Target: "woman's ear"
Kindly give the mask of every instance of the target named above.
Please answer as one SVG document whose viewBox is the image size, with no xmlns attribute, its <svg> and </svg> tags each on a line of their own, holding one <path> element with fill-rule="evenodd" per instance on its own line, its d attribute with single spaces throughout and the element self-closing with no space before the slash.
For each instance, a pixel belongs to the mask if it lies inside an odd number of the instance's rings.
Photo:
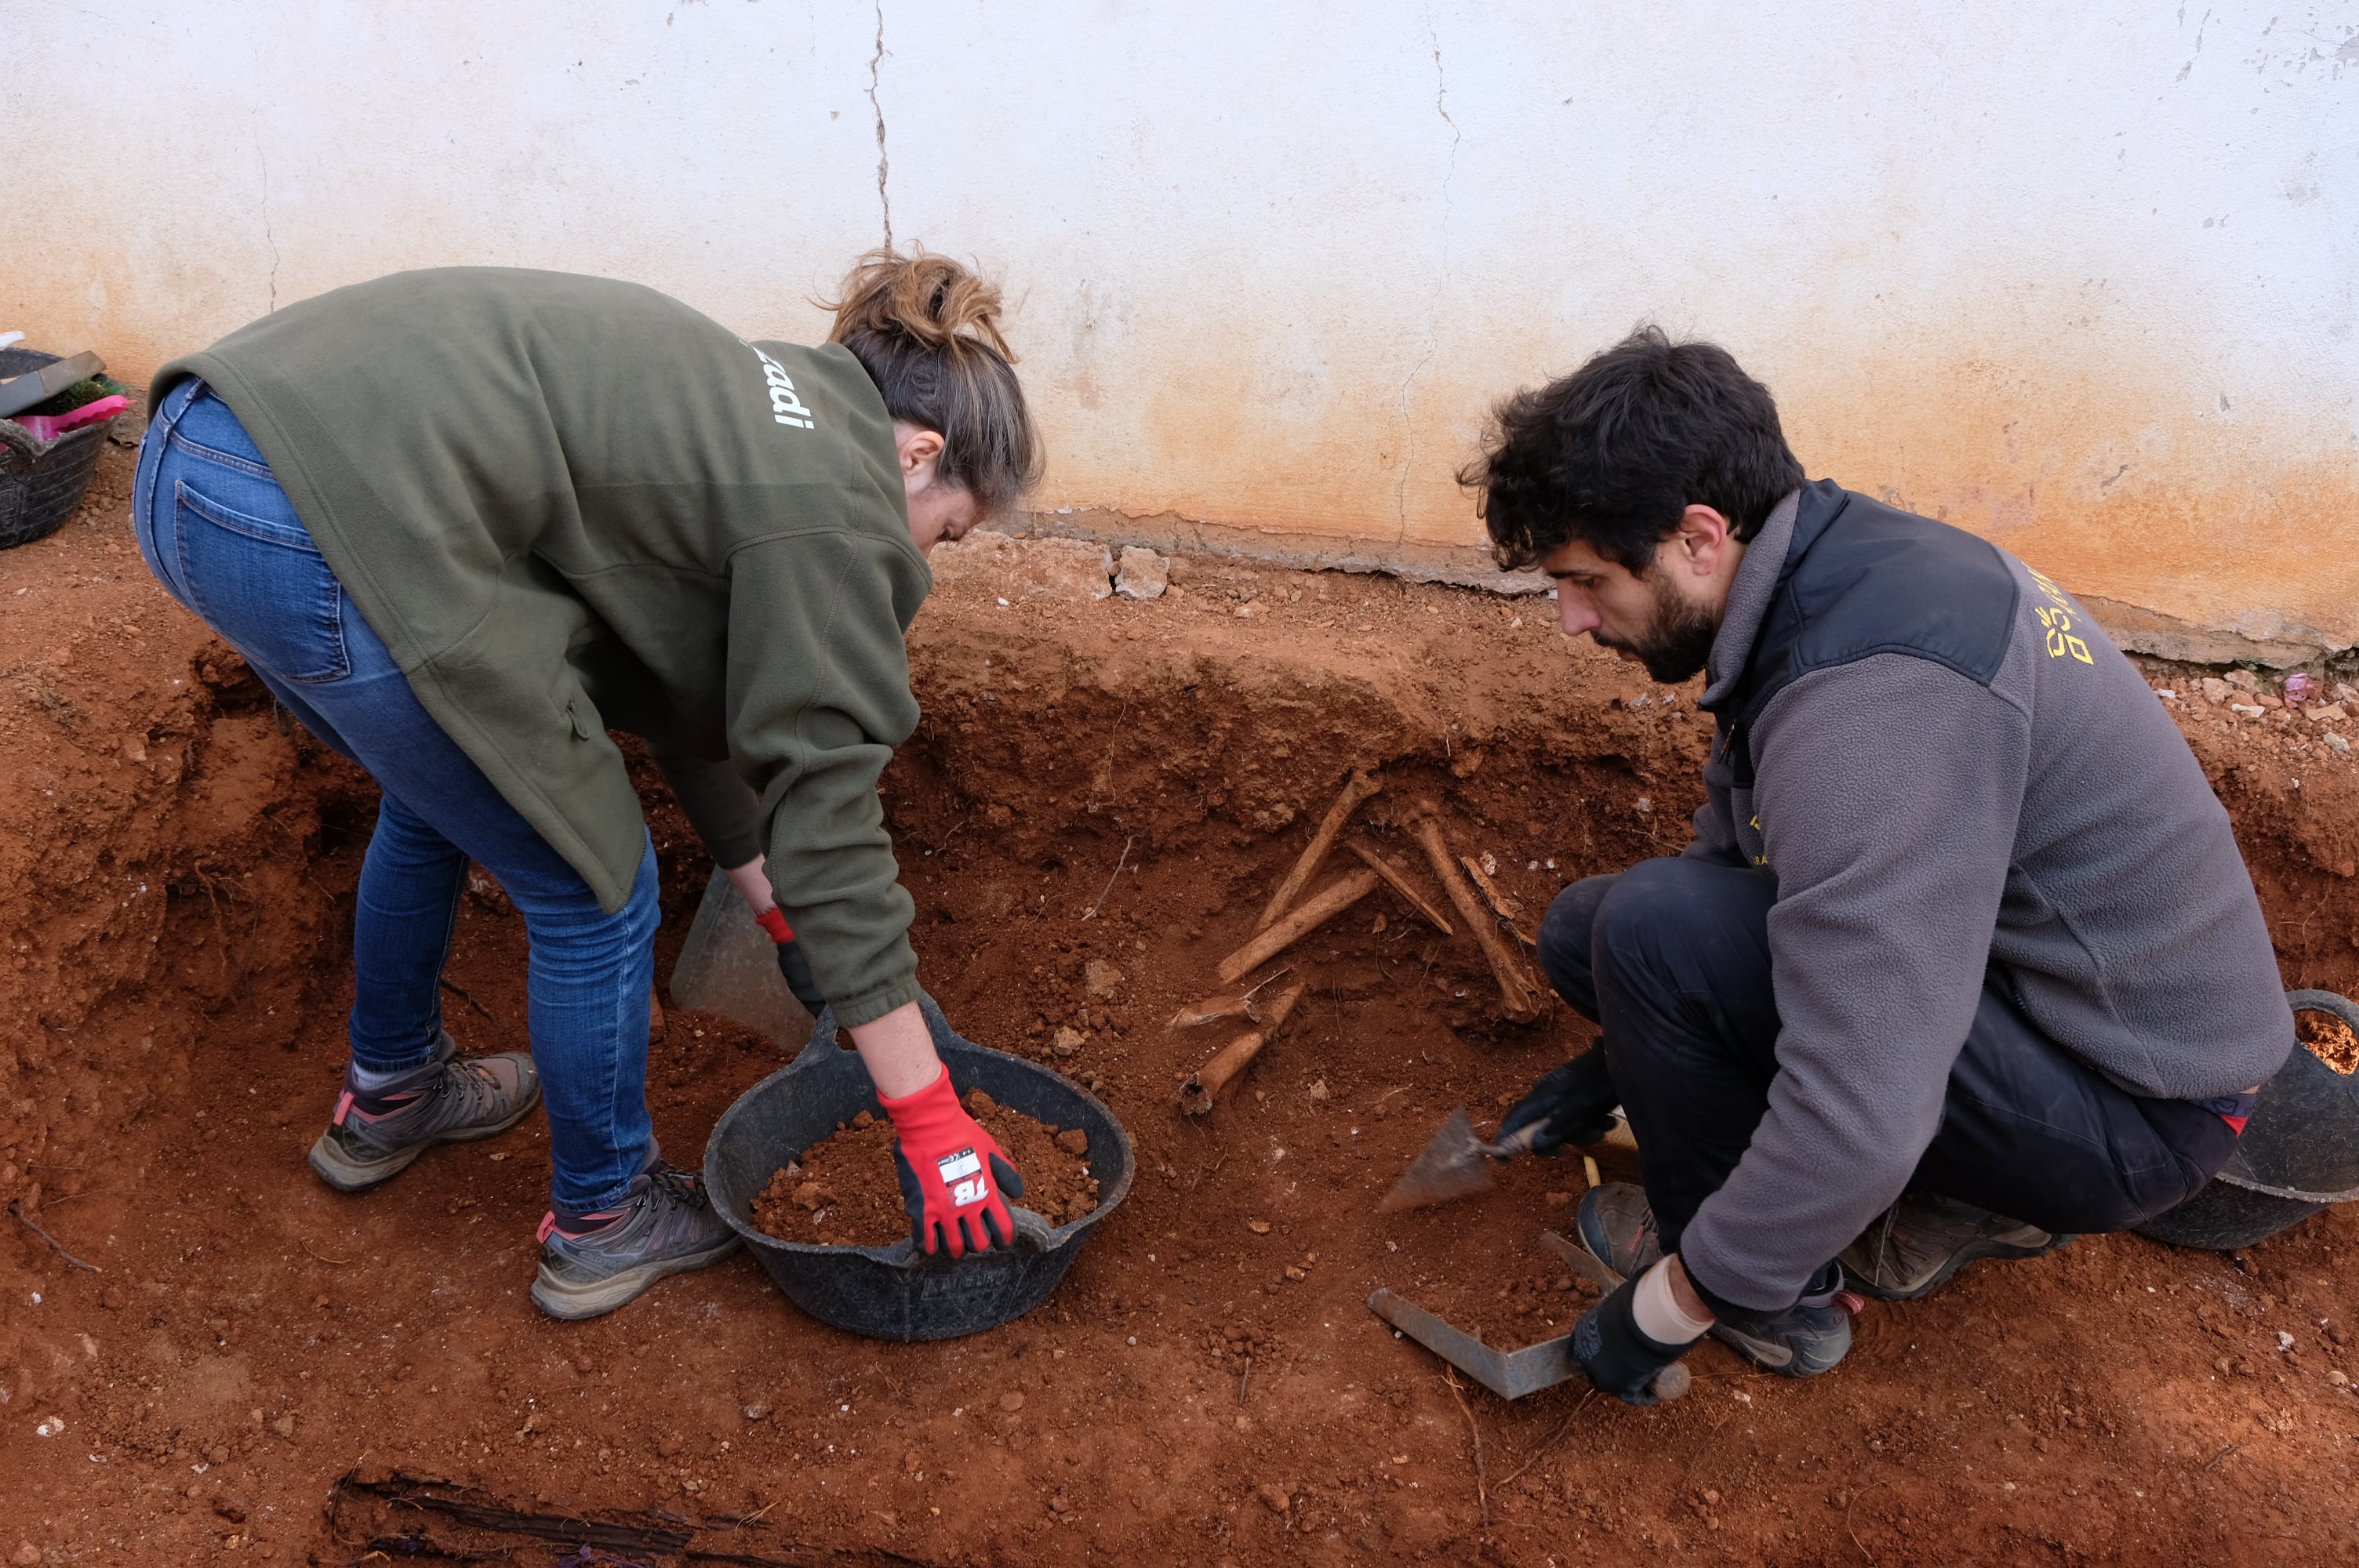
<svg viewBox="0 0 2359 1568">
<path fill-rule="evenodd" d="M 928 481 L 944 449 L 944 440 L 939 433 L 896 421 L 897 448 L 907 483 L 922 484 Z"/>
</svg>

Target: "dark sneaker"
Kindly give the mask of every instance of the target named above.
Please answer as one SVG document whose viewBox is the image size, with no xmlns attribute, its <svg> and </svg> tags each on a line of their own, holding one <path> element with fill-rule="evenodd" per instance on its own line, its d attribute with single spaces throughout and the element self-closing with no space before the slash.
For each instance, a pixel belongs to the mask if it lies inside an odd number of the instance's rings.
<svg viewBox="0 0 2359 1568">
<path fill-rule="evenodd" d="M 1796 1304 L 1777 1314 L 1723 1315 L 1710 1332 L 1758 1367 L 1784 1376 L 1807 1379 L 1832 1368 L 1850 1349 L 1853 1337 L 1852 1314 L 1837 1301 L 1844 1278 L 1842 1268 L 1832 1263 L 1824 1265 Z"/>
<path fill-rule="evenodd" d="M 668 1163 L 659 1163 L 635 1179 L 630 1195 L 616 1209 L 575 1217 L 547 1214 L 538 1233 L 543 1250 L 530 1298 L 546 1314 L 567 1321 L 592 1317 L 618 1308 L 667 1275 L 700 1269 L 722 1260 L 739 1248 L 742 1239 L 713 1209 L 698 1176 Z"/>
<path fill-rule="evenodd" d="M 1843 1275 L 1832 1264 L 1825 1266 L 1799 1303 L 1780 1314 L 1722 1316 L 1709 1332 L 1756 1365 L 1785 1376 L 1810 1377 L 1832 1368 L 1848 1351 L 1852 1337 L 1851 1317 L 1835 1301 Z M 1577 1217 L 1578 1238 L 1586 1250 L 1626 1279 L 1653 1266 L 1662 1256 L 1658 1231 L 1643 1187 L 1611 1182 L 1592 1189 L 1580 1202 Z"/>
<path fill-rule="evenodd" d="M 382 1183 L 409 1166 L 424 1151 L 438 1144 L 489 1139 L 513 1128 L 538 1104 L 541 1093 L 537 1071 L 527 1055 L 512 1053 L 461 1057 L 447 1033 L 440 1039 L 435 1058 L 395 1084 L 364 1094 L 353 1088 L 349 1072 L 329 1127 L 312 1145 L 308 1162 L 323 1182 L 342 1192 L 358 1192 Z"/>
<path fill-rule="evenodd" d="M 1940 1286 L 1967 1263 L 1984 1258 L 2021 1259 L 2039 1256 L 2071 1242 L 2072 1235 L 2055 1233 L 1930 1193 L 1911 1193 L 1905 1195 L 1841 1255 L 1845 1275 L 1860 1293 L 1883 1300 L 1916 1300 Z"/>
</svg>

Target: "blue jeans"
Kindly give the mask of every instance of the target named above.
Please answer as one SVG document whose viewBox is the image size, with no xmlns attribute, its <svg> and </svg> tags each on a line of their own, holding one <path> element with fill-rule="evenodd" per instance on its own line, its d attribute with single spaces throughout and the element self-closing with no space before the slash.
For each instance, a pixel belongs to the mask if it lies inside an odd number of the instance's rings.
<svg viewBox="0 0 2359 1568">
<path fill-rule="evenodd" d="M 361 1067 L 386 1074 L 425 1064 L 435 1052 L 441 1030 L 440 983 L 470 859 L 490 871 L 524 918 L 528 936 L 529 1034 L 549 1113 L 556 1206 L 581 1214 L 618 1205 L 655 1152 L 645 1087 L 654 934 L 659 918 L 656 861 L 648 847 L 625 907 L 610 915 L 582 877 L 516 810 L 419 702 L 402 671 L 343 590 L 259 451 L 226 405 L 193 380 L 167 395 L 143 442 L 134 494 L 134 524 L 145 562 L 168 591 L 237 649 L 277 698 L 326 744 L 367 770 L 382 788 L 379 814 L 357 888 L 350 1052 Z"/>
</svg>

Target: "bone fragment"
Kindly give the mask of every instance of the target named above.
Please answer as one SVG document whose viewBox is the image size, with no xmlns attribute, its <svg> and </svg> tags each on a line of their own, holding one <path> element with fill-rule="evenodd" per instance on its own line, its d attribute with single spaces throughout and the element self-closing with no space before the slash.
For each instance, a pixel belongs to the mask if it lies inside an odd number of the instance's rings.
<svg viewBox="0 0 2359 1568">
<path fill-rule="evenodd" d="M 1461 855 L 1460 862 L 1491 907 L 1503 918 L 1512 921 L 1518 919 L 1524 911 L 1521 902 L 1501 889 L 1493 879 L 1473 857 Z"/>
<path fill-rule="evenodd" d="M 1516 1022 L 1529 1022 L 1540 1017 L 1545 1000 L 1516 952 L 1506 946 L 1493 920 L 1483 910 L 1472 887 L 1458 871 L 1443 836 L 1436 805 L 1425 801 L 1409 825 L 1412 834 L 1425 850 L 1436 874 L 1481 946 L 1501 989 L 1505 1015 Z"/>
<path fill-rule="evenodd" d="M 1380 880 L 1375 871 L 1364 870 L 1343 876 L 1220 963 L 1215 972 L 1222 982 L 1230 985 L 1309 932 L 1375 890 Z"/>
<path fill-rule="evenodd" d="M 1238 1036 L 1199 1068 L 1180 1088 L 1180 1106 L 1190 1116 L 1208 1113 L 1275 1033 L 1307 988 L 1307 982 L 1299 981 L 1274 1000 L 1261 1026 Z"/>
<path fill-rule="evenodd" d="M 1382 776 L 1354 770 L 1309 843 L 1273 895 L 1257 921 L 1256 931 L 1266 930 L 1277 921 L 1303 891 L 1322 864 L 1356 806 L 1386 787 Z"/>
<path fill-rule="evenodd" d="M 1446 935 L 1455 935 L 1453 926 L 1413 885 L 1403 871 L 1379 851 L 1357 839 L 1346 845 L 1348 849 L 1374 871 L 1422 917 Z"/>
<path fill-rule="evenodd" d="M 1253 1002 L 1255 995 L 1290 970 L 1288 967 L 1282 967 L 1251 988 L 1235 989 L 1204 999 L 1183 1009 L 1167 1024 L 1167 1029 L 1190 1028 L 1223 1018 L 1243 1015 L 1259 1022 L 1259 1014 Z"/>
<path fill-rule="evenodd" d="M 1505 892 L 1473 857 L 1461 855 L 1459 860 L 1489 905 L 1506 923 L 1513 935 L 1527 946 L 1537 948 L 1536 939 L 1525 932 L 1518 922 L 1523 909 L 1522 902 Z"/>
</svg>

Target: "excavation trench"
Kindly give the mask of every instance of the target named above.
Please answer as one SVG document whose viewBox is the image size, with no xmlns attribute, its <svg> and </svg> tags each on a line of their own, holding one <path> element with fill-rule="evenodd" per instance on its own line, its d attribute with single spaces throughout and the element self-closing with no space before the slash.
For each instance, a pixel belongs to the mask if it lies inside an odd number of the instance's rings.
<svg viewBox="0 0 2359 1568">
<path fill-rule="evenodd" d="M 300 1560 L 549 1545 L 552 1518 L 609 1521 L 608 1551 L 801 1563 L 1490 1558 L 1516 1563 L 1630 1539 L 1774 1560 L 2201 1550 L 2267 1519 L 2291 1561 L 2330 1549 L 2359 1410 L 2345 1386 L 2354 1221 L 2333 1210 L 2234 1259 L 2098 1238 L 2027 1265 L 1980 1267 L 1927 1303 L 1871 1310 L 1841 1371 L 1808 1385 L 1764 1378 L 1707 1346 L 1689 1400 L 1650 1412 L 1583 1400 L 1580 1387 L 1461 1410 L 1435 1364 L 1362 1305 L 1383 1284 L 1509 1337 L 1558 1331 L 1580 1304 L 1536 1243 L 1582 1185 L 1577 1162 L 1531 1162 L 1488 1195 L 1419 1215 L 1378 1217 L 1375 1199 L 1454 1104 L 1478 1121 L 1593 1033 L 1562 1006 L 1515 1025 L 1470 935 L 1444 938 L 1383 887 L 1284 954 L 1307 989 L 1293 1015 L 1212 1113 L 1183 1116 L 1179 1087 L 1244 1022 L 1169 1031 L 1165 1021 L 1207 993 L 1351 769 L 1384 771 L 1353 830 L 1423 878 L 1403 816 L 1425 798 L 1533 925 L 1566 881 L 1681 845 L 1709 727 L 1692 699 L 1554 637 L 1527 606 L 1456 590 L 1192 561 L 1160 601 L 1075 600 L 1009 550 L 950 562 L 911 641 L 925 721 L 884 783 L 926 984 L 968 1037 L 1033 1056 L 1096 1088 L 1135 1136 L 1140 1180 L 1049 1304 L 999 1333 L 928 1346 L 860 1342 L 800 1318 L 744 1257 L 589 1325 L 552 1326 L 525 1302 L 548 1167 L 538 1133 L 438 1152 L 375 1195 L 336 1197 L 302 1169 L 340 1069 L 352 892 L 374 805 L 367 780 L 276 719 L 252 677 L 144 582 L 115 529 L 121 476 L 63 535 L 0 558 L 0 594 L 38 589 L 8 633 L 2 892 L 14 913 L 0 1010 L 12 1022 L 0 1183 L 17 1215 L 0 1250 L 0 1456 L 32 1505 L 0 1548 L 96 1552 L 95 1561 L 178 1562 L 228 1542 Z M 2203 711 L 2188 728 L 2234 816 L 2292 986 L 2359 987 L 2359 794 L 2348 762 Z M 666 1151 L 692 1163 L 718 1112 L 780 1060 L 770 1043 L 719 1017 L 674 1008 L 652 1053 L 650 1093 Z M 487 879 L 463 899 L 445 1013 L 470 1049 L 524 1045 L 521 924 Z M 659 978 L 675 957 L 708 866 L 651 770 L 638 766 L 665 879 Z"/>
</svg>

